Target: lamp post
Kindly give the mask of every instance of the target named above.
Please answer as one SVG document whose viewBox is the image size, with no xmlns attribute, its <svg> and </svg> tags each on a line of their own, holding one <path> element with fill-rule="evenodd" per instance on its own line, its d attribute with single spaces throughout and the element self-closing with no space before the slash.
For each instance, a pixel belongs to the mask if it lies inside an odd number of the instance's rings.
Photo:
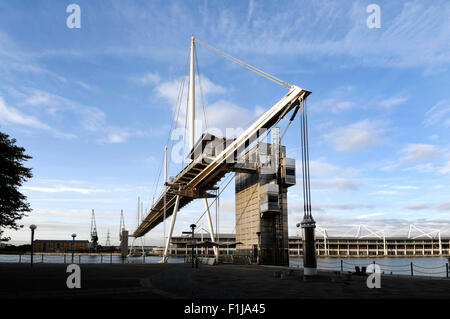
<svg viewBox="0 0 450 319">
<path fill-rule="evenodd" d="M 193 246 L 192 244 L 191 256 L 192 268 L 194 268 L 194 231 L 196 227 L 195 223 L 190 225 L 192 237 L 192 242 Z"/>
<path fill-rule="evenodd" d="M 76 237 L 76 234 L 74 233 L 71 235 L 73 239 L 72 240 L 72 262 L 73 264 L 74 256 L 74 241 Z"/>
<path fill-rule="evenodd" d="M 33 259 L 34 249 L 33 245 L 34 241 L 34 232 L 37 227 L 36 225 L 32 224 L 31 226 L 30 224 L 31 234 L 31 267 L 33 267 Z"/>
<path fill-rule="evenodd" d="M 259 231 L 256 233 L 258 238 L 257 255 L 257 264 L 260 264 L 260 255 L 261 239 L 261 232 Z"/>
<path fill-rule="evenodd" d="M 298 257 L 300 257 L 300 242 L 299 237 L 300 239 L 300 233 L 299 235 L 300 231 L 299 228 L 301 225 L 301 223 L 297 223 L 296 226 L 298 228 L 297 231 L 297 244 L 298 242 L 297 253 Z"/>
</svg>

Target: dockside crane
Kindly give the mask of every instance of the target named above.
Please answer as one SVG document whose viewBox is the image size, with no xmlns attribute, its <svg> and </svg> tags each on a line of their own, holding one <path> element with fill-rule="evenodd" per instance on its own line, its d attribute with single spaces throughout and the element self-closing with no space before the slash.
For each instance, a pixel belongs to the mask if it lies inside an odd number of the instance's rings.
<svg viewBox="0 0 450 319">
<path fill-rule="evenodd" d="M 90 232 L 91 238 L 90 248 L 90 252 L 96 252 L 98 247 L 98 236 L 96 224 L 94 209 L 92 209 L 91 222 L 91 228 Z"/>
<path fill-rule="evenodd" d="M 127 229 L 125 229 L 125 222 L 124 217 L 123 210 L 121 210 L 120 221 L 119 234 L 119 238 L 121 242 L 122 240 L 122 236 L 123 232 Z"/>
</svg>

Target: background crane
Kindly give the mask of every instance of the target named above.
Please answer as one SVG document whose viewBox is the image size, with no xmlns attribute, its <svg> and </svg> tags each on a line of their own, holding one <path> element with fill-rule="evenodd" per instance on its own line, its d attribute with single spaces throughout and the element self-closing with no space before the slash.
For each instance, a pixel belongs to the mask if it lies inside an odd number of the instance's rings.
<svg viewBox="0 0 450 319">
<path fill-rule="evenodd" d="M 97 251 L 98 243 L 98 235 L 97 231 L 96 224 L 94 209 L 92 209 L 91 224 L 91 228 L 90 233 L 91 235 L 90 252 L 95 252 Z"/>
</svg>

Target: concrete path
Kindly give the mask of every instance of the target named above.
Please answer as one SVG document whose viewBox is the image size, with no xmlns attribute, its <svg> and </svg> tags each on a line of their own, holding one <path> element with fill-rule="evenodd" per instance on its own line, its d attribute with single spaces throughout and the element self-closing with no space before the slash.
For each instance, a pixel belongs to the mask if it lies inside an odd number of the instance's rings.
<svg viewBox="0 0 450 319">
<path fill-rule="evenodd" d="M 168 298 L 183 299 L 246 299 L 250 298 L 291 299 L 331 299 L 363 298 L 368 299 L 393 298 L 417 298 L 446 299 L 450 298 L 450 279 L 430 279 L 393 276 L 382 276 L 380 289 L 369 289 L 366 285 L 366 277 L 341 275 L 331 272 L 321 272 L 315 281 L 304 281 L 301 270 L 294 270 L 282 279 L 273 275 L 288 271 L 276 268 L 258 266 L 230 265 L 207 266 L 202 265 L 197 269 L 188 264 L 81 264 L 81 289 L 67 289 L 66 280 L 68 275 L 65 264 L 36 264 L 32 269 L 29 265 L 0 263 L 0 298 L 139 298 L 164 299 Z"/>
</svg>

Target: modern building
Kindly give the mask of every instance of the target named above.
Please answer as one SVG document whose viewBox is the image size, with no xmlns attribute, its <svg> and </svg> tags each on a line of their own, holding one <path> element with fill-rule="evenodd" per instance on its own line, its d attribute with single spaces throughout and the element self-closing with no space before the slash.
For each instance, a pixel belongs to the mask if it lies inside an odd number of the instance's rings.
<svg viewBox="0 0 450 319">
<path fill-rule="evenodd" d="M 192 248 L 191 243 L 193 239 L 191 235 L 185 235 L 187 236 L 172 237 L 171 255 L 178 256 L 183 256 L 191 254 Z M 233 234 L 216 234 L 215 241 L 220 244 L 219 250 L 219 254 L 224 255 L 230 255 L 235 254 L 236 248 L 236 236 Z M 213 248 L 209 248 L 197 247 L 194 246 L 194 250 L 196 255 L 208 255 L 213 256 L 214 252 Z M 196 233 L 194 236 L 195 243 L 199 243 L 207 241 L 211 241 L 210 235 L 202 233 Z M 152 250 L 157 251 L 157 248 Z"/>
<path fill-rule="evenodd" d="M 446 256 L 450 255 L 450 238 L 446 237 L 440 238 L 428 238 L 386 237 L 368 237 L 364 238 L 346 237 L 316 237 L 316 252 L 318 256 L 329 257 L 351 257 L 382 256 L 415 256 L 419 257 L 432 256 Z M 302 242 L 302 238 L 292 237 L 289 240 L 289 252 L 291 256 L 303 256 Z"/>
<path fill-rule="evenodd" d="M 318 257 L 365 257 L 369 256 L 378 257 L 388 256 L 392 257 L 411 256 L 421 257 L 432 256 L 450 256 L 450 237 L 434 238 L 418 238 L 394 237 L 378 238 L 372 237 L 366 238 L 344 237 L 316 237 L 316 252 Z M 219 249 L 220 255 L 234 255 L 238 253 L 237 250 L 240 245 L 236 245 L 236 238 L 234 234 L 220 234 L 216 240 L 222 244 L 229 243 L 231 245 L 222 245 Z M 191 254 L 191 246 L 186 245 L 192 240 L 190 236 L 183 236 L 179 237 L 173 237 L 173 245 L 171 249 L 171 255 L 176 256 L 185 256 Z M 303 256 L 302 237 L 292 236 L 289 239 L 289 257 L 299 257 Z M 195 253 L 198 255 L 214 255 L 213 250 L 199 247 L 195 247 Z M 208 234 L 195 234 L 195 239 L 198 243 L 210 240 Z M 248 256 L 254 259 L 258 256 L 250 252 Z"/>
<path fill-rule="evenodd" d="M 33 243 L 33 248 L 35 252 L 57 252 L 72 251 L 72 242 L 74 246 L 74 250 L 78 251 L 83 250 L 88 250 L 88 246 L 89 242 L 88 240 L 35 240 Z"/>
</svg>

